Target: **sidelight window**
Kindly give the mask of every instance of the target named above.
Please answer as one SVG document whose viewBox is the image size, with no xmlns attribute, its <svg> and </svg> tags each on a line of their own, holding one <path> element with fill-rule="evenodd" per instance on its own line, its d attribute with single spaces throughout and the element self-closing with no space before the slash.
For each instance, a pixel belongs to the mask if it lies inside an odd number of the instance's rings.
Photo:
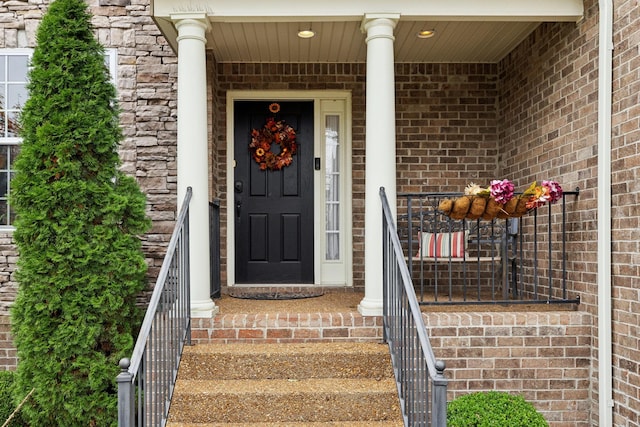
<svg viewBox="0 0 640 427">
<path fill-rule="evenodd" d="M 325 154 L 326 158 L 325 179 L 325 195 L 326 217 L 325 231 L 326 233 L 326 249 L 325 260 L 340 260 L 340 229 L 341 231 L 340 216 L 341 203 L 340 196 L 340 180 L 341 176 L 340 153 L 340 115 L 327 115 L 325 118 Z"/>
</svg>

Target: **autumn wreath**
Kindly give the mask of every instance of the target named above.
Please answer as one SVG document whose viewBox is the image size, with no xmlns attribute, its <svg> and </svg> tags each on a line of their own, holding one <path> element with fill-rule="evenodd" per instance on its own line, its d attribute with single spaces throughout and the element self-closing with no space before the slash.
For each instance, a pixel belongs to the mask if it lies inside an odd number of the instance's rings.
<svg viewBox="0 0 640 427">
<path fill-rule="evenodd" d="M 260 130 L 252 129 L 251 136 L 251 141 L 249 148 L 252 158 L 258 163 L 261 170 L 278 170 L 290 165 L 297 150 L 296 133 L 294 129 L 283 120 L 277 120 L 271 116 Z M 269 106 L 269 111 L 274 114 L 280 112 L 280 104 L 274 103 Z M 274 143 L 280 147 L 279 153 L 272 152 L 271 149 Z"/>
</svg>

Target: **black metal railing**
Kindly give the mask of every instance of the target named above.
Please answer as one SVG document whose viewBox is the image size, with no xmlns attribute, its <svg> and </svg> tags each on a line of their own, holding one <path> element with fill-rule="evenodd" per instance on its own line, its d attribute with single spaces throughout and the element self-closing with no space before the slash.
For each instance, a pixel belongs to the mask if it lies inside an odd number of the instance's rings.
<svg viewBox="0 0 640 427">
<path fill-rule="evenodd" d="M 444 376 L 445 363 L 436 359 L 428 339 L 425 325 L 399 239 L 384 188 L 380 188 L 380 194 L 383 211 L 383 306 L 384 338 L 389 345 L 405 426 L 436 427 L 446 427 L 447 380 Z"/>
<path fill-rule="evenodd" d="M 189 186 L 158 277 L 131 358 L 125 358 L 120 361 L 121 373 L 117 376 L 118 390 L 118 427 L 165 426 L 184 344 L 190 344 L 191 332 L 189 282 L 189 205 L 193 191 Z"/>
<path fill-rule="evenodd" d="M 221 242 L 220 215 L 220 199 L 216 199 L 209 203 L 210 237 L 209 235 L 210 259 L 210 298 L 221 298 L 221 266 L 220 261 L 221 257 L 220 246 Z"/>
<path fill-rule="evenodd" d="M 580 193 L 576 191 L 566 191 L 560 201 L 540 207 L 518 218 L 472 219 L 452 219 L 438 209 L 440 202 L 445 198 L 456 199 L 461 193 L 398 193 L 399 214 L 397 225 L 404 253 L 412 279 L 416 282 L 420 304 L 462 304 L 579 303 L 579 297 L 570 298 L 567 288 L 567 206 L 569 197 L 575 197 Z M 458 250 L 453 246 L 459 239 L 461 243 Z"/>
</svg>

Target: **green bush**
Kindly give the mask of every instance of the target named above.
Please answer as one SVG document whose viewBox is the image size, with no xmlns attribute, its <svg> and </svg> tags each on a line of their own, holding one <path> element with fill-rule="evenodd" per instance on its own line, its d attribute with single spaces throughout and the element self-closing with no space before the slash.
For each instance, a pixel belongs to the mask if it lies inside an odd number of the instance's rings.
<svg viewBox="0 0 640 427">
<path fill-rule="evenodd" d="M 447 427 L 548 427 L 548 423 L 532 404 L 527 402 L 520 396 L 513 395 L 503 392 L 489 391 L 491 392 L 479 392 L 461 396 L 449 403 L 447 410 Z"/>
<path fill-rule="evenodd" d="M 15 373 L 12 371 L 0 371 L 0 425 L 3 425 L 18 406 L 14 404 L 12 396 Z M 22 420 L 21 413 L 17 412 L 7 427 L 21 427 L 26 425 Z"/>
<path fill-rule="evenodd" d="M 20 253 L 17 274 L 19 284 L 18 295 L 12 309 L 12 328 L 19 359 L 13 403 L 19 402 L 33 387 L 35 392 L 22 409 L 27 422 L 33 426 L 44 427 L 111 426 L 117 423 L 117 390 L 115 379 L 119 372 L 118 361 L 132 351 L 133 335 L 141 316 L 135 305 L 135 298 L 145 286 L 146 265 L 139 236 L 151 225 L 145 213 L 146 200 L 134 179 L 121 172 L 118 146 L 122 139 L 116 93 L 104 61 L 104 50 L 94 37 L 91 17 L 83 0 L 57 0 L 52 2 L 39 27 L 29 77 L 29 95 L 20 118 L 22 143 L 12 184 L 11 200 L 16 212 L 14 237 Z"/>
</svg>

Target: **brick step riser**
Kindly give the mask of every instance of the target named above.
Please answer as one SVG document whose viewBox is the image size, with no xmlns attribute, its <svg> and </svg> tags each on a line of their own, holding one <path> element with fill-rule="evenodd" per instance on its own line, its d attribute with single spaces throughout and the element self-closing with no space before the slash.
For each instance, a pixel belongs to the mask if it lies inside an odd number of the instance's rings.
<svg viewBox="0 0 640 427">
<path fill-rule="evenodd" d="M 327 393 L 306 394 L 302 392 L 296 394 L 286 395 L 279 395 L 247 393 L 240 396 L 221 393 L 201 395 L 184 395 L 174 396 L 171 409 L 184 414 L 179 418 L 173 418 L 171 422 L 204 423 L 238 423 L 242 424 L 260 422 L 313 422 L 386 421 L 397 420 L 397 396 L 393 393 L 369 393 L 363 392 L 343 394 Z M 210 411 L 189 411 L 188 408 L 204 408 L 209 407 Z"/>
<path fill-rule="evenodd" d="M 186 380 L 203 380 L 215 378 L 240 379 L 266 378 L 270 379 L 307 378 L 392 378 L 393 374 L 388 356 L 383 354 L 349 355 L 336 354 L 331 356 L 330 364 L 326 362 L 326 355 L 264 355 L 259 358 L 249 355 L 184 354 L 179 373 L 179 379 Z"/>
<path fill-rule="evenodd" d="M 260 343 L 264 342 L 279 343 L 302 342 L 346 342 L 380 341 L 383 335 L 382 330 L 382 317 L 364 317 L 356 313 L 311 313 L 297 314 L 275 313 L 265 314 L 221 314 L 212 319 L 194 319 L 192 327 L 192 339 L 194 343 Z"/>
</svg>

